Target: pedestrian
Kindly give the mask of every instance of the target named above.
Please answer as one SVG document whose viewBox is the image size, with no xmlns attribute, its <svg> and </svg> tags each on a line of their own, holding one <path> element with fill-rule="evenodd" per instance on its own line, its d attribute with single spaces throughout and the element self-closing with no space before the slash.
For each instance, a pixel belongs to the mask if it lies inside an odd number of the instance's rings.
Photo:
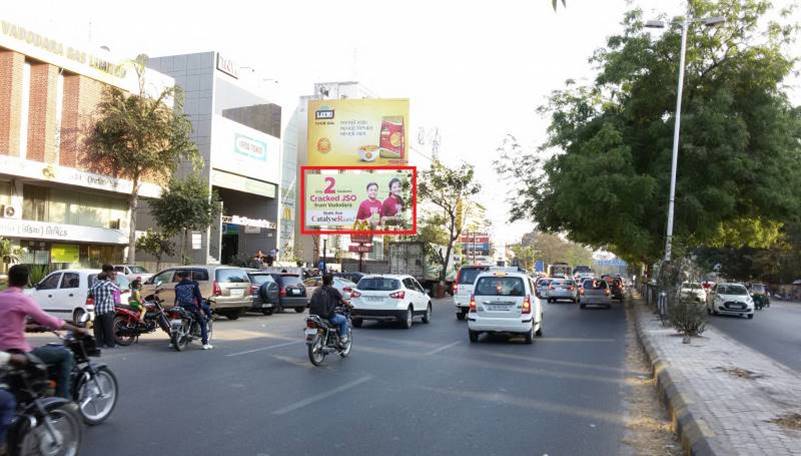
<svg viewBox="0 0 801 456">
<path fill-rule="evenodd" d="M 250 261 L 249 266 L 249 267 L 257 269 L 261 269 L 263 266 L 263 258 L 264 256 L 261 250 L 258 250 L 256 254 L 254 255 Z"/>
<path fill-rule="evenodd" d="M 115 348 L 116 345 L 113 330 L 113 322 L 115 314 L 115 293 L 121 293 L 114 281 L 114 273 L 113 268 L 109 265 L 103 265 L 103 271 L 97 277 L 91 289 L 95 307 L 94 333 L 98 347 L 104 346 L 111 349 Z"/>
<path fill-rule="evenodd" d="M 266 263 L 268 267 L 272 267 L 275 260 L 274 254 L 275 250 L 272 250 L 266 257 Z"/>
</svg>

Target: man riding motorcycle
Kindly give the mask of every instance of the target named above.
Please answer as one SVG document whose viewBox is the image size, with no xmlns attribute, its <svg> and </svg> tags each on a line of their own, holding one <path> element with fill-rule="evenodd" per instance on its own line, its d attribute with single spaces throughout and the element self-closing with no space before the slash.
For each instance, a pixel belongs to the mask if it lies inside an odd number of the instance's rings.
<svg viewBox="0 0 801 456">
<path fill-rule="evenodd" d="M 348 320 L 346 316 L 335 312 L 335 309 L 340 306 L 349 306 L 343 298 L 339 291 L 332 286 L 333 277 L 330 273 L 323 276 L 323 283 L 321 287 L 314 291 L 310 301 L 309 308 L 310 314 L 317 315 L 322 318 L 328 319 L 330 323 L 338 327 L 338 332 L 341 344 L 346 344 L 348 340 Z"/>
<path fill-rule="evenodd" d="M 175 303 L 194 315 L 201 329 L 201 337 L 204 351 L 214 348 L 209 344 L 208 337 L 207 321 L 206 317 L 211 318 L 211 313 L 210 309 L 203 298 L 198 283 L 189 278 L 189 272 L 185 270 L 181 270 L 176 274 L 180 280 L 175 287 Z"/>
<path fill-rule="evenodd" d="M 86 330 L 49 315 L 40 309 L 34 300 L 28 296 L 24 295 L 22 289 L 29 283 L 29 269 L 22 265 L 15 265 L 8 270 L 8 288 L 0 293 L 0 351 L 15 351 L 31 353 L 56 370 L 56 395 L 65 398 L 69 398 L 70 385 L 70 375 L 74 362 L 73 352 L 63 347 L 49 346 L 33 348 L 28 344 L 25 337 L 26 323 L 26 318 L 30 317 L 40 325 L 53 330 L 67 329 L 82 335 L 88 334 Z"/>
</svg>

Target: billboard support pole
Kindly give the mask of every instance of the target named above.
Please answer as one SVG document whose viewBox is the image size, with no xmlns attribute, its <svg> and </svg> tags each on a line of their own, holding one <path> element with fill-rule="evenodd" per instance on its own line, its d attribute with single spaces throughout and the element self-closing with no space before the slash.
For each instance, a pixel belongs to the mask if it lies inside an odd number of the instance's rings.
<svg viewBox="0 0 801 456">
<path fill-rule="evenodd" d="M 364 254 L 363 252 L 359 252 L 359 272 L 363 272 L 363 260 Z"/>
</svg>

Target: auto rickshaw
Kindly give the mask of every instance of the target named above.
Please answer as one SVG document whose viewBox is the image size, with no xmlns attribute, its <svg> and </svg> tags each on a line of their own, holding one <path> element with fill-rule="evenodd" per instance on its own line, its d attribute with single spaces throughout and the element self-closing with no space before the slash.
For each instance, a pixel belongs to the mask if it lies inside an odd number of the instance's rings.
<svg viewBox="0 0 801 456">
<path fill-rule="evenodd" d="M 755 310 L 762 310 L 770 305 L 768 292 L 766 286 L 761 283 L 752 283 L 750 287 L 749 286 L 749 291 L 754 302 Z"/>
</svg>

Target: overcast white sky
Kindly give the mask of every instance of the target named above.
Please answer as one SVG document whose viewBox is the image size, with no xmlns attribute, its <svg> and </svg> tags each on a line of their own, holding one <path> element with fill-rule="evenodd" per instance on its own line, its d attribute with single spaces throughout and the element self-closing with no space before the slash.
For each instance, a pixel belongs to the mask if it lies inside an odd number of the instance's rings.
<svg viewBox="0 0 801 456">
<path fill-rule="evenodd" d="M 311 93 L 313 82 L 359 80 L 380 97 L 410 97 L 413 139 L 419 127 L 439 127 L 442 136 L 441 157 L 448 163 L 463 161 L 475 164 L 486 190 L 482 197 L 497 228 L 495 233 L 504 241 L 515 241 L 532 226 L 525 223 L 506 225 L 505 197 L 510 190 L 499 183 L 490 166 L 497 146 L 507 132 L 515 135 L 529 148 L 543 142 L 547 123 L 534 112 L 550 92 L 561 87 L 567 78 L 592 78 L 593 72 L 586 59 L 618 29 L 624 11 L 635 5 L 652 14 L 682 12 L 684 0 L 568 0 L 568 7 L 553 11 L 550 0 L 510 0 L 454 2 L 446 1 L 307 0 L 198 2 L 194 1 L 86 1 L 28 0 L 5 2 L 1 16 L 58 39 L 74 44 L 109 45 L 115 56 L 130 57 L 143 52 L 152 56 L 209 50 L 221 51 L 241 65 L 257 68 L 264 77 L 279 80 L 280 100 L 288 114 L 294 109 L 298 96 Z"/>
</svg>

